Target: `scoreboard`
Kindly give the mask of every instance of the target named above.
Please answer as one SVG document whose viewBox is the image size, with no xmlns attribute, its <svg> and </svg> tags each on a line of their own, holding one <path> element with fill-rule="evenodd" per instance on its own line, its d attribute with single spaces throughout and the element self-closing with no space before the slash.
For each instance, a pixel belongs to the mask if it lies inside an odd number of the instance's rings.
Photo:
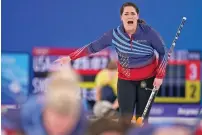
<svg viewBox="0 0 202 135">
<path fill-rule="evenodd" d="M 161 103 L 200 103 L 201 92 L 200 87 L 201 87 L 200 82 L 200 52 L 196 51 L 191 51 L 183 50 L 174 52 L 169 61 L 166 71 L 166 76 L 163 83 L 161 88 L 154 102 Z M 83 57 L 71 62 L 73 68 L 80 74 L 82 78 L 82 82 L 80 84 L 81 90 L 83 97 L 89 100 L 95 100 L 95 93 L 94 86 L 95 88 L 94 80 L 97 73 L 102 69 L 106 67 L 108 62 L 109 62 L 110 58 L 116 58 L 114 51 L 108 50 L 104 50 L 100 52 L 87 57 Z M 76 49 L 52 48 L 33 48 L 33 77 L 32 81 L 33 93 L 36 93 L 44 90 L 45 86 L 44 83 L 49 72 L 50 72 L 49 68 L 54 60 L 61 56 L 64 56 L 69 54 Z"/>
<path fill-rule="evenodd" d="M 199 103 L 200 101 L 200 75 L 200 60 L 170 60 L 166 70 L 166 76 L 164 80 L 164 82 L 160 89 L 156 99 L 156 102 L 173 103 Z"/>
</svg>

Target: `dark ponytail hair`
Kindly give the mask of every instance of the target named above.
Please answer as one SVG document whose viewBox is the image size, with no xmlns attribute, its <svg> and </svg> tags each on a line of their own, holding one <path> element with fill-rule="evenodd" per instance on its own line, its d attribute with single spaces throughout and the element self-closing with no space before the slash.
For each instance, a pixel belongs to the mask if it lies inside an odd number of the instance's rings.
<svg viewBox="0 0 202 135">
<path fill-rule="evenodd" d="M 142 24 L 146 24 L 146 22 L 144 20 L 140 19 L 138 19 L 137 22 Z"/>
<path fill-rule="evenodd" d="M 122 15 L 125 7 L 132 6 L 136 11 L 138 15 L 139 13 L 139 9 L 136 4 L 135 4 L 131 2 L 127 2 L 123 4 L 120 9 L 120 15 Z M 146 22 L 144 20 L 140 19 L 139 18 L 137 22 L 139 23 L 146 24 Z"/>
</svg>

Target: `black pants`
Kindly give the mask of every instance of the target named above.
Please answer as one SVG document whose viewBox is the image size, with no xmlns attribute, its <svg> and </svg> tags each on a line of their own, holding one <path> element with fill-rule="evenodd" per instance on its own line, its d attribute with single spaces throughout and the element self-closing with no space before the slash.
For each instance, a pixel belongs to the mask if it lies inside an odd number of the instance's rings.
<svg viewBox="0 0 202 135">
<path fill-rule="evenodd" d="M 130 123 L 132 119 L 135 109 L 136 107 L 136 119 L 142 116 L 144 110 L 150 96 L 151 92 L 150 90 L 146 90 L 145 87 L 148 88 L 152 89 L 153 87 L 153 85 L 154 77 L 148 79 L 140 81 L 134 81 L 118 79 L 118 95 L 119 107 L 121 116 L 125 121 Z M 148 117 L 151 107 L 150 107 L 145 117 L 144 122 L 146 122 L 148 121 Z"/>
</svg>

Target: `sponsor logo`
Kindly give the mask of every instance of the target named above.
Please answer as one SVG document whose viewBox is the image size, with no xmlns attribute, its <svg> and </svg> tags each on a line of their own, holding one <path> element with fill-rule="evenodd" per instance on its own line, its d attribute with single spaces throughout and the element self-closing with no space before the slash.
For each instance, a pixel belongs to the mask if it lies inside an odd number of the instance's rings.
<svg viewBox="0 0 202 135">
<path fill-rule="evenodd" d="M 154 107 L 150 109 L 152 110 L 151 111 L 150 114 L 155 115 L 162 115 L 164 112 L 164 108 Z"/>
<path fill-rule="evenodd" d="M 189 116 L 193 116 L 194 114 L 194 116 L 198 115 L 199 111 L 199 108 L 178 108 L 177 114 L 180 115 Z"/>
</svg>

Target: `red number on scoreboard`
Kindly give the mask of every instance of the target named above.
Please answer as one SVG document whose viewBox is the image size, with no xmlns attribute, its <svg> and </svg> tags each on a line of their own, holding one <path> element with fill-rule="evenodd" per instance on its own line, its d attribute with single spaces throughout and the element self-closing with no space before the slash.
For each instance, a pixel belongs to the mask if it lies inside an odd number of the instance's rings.
<svg viewBox="0 0 202 135">
<path fill-rule="evenodd" d="M 186 65 L 186 80 L 194 81 L 195 80 L 200 80 L 200 61 L 189 61 Z"/>
</svg>

